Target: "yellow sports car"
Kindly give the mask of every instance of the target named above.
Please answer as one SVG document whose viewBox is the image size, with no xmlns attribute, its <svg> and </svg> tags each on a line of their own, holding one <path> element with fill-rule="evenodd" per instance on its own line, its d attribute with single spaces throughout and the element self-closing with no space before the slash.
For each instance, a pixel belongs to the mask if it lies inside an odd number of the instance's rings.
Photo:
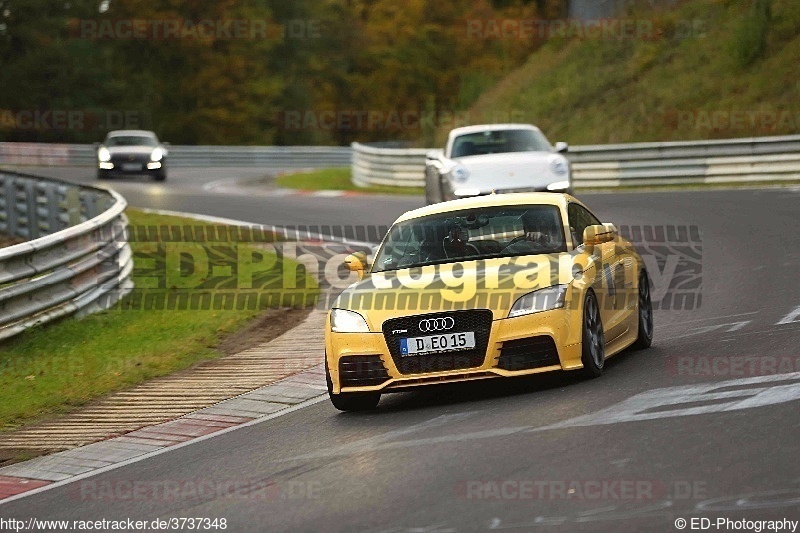
<svg viewBox="0 0 800 533">
<path fill-rule="evenodd" d="M 406 213 L 393 224 L 369 265 L 365 254 L 351 254 L 344 262 L 360 278 L 337 298 L 327 318 L 325 367 L 330 398 L 336 408 L 347 411 L 376 408 L 382 393 L 439 383 L 525 375 L 558 370 L 581 370 L 588 377 L 600 376 L 607 358 L 632 345 L 640 349 L 651 346 L 653 321 L 649 279 L 643 262 L 630 243 L 619 236 L 614 225 L 601 223 L 584 204 L 567 194 L 523 193 L 482 196 L 436 204 Z"/>
</svg>

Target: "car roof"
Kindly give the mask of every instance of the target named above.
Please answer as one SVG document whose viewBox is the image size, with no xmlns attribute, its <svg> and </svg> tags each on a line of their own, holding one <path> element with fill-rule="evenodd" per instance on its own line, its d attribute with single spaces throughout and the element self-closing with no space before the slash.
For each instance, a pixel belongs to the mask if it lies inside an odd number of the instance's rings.
<svg viewBox="0 0 800 533">
<path fill-rule="evenodd" d="M 108 133 L 106 137 L 125 136 L 138 136 L 157 137 L 155 133 L 151 131 L 143 130 L 116 130 Z"/>
<path fill-rule="evenodd" d="M 524 124 L 507 123 L 503 124 L 489 124 L 468 126 L 454 129 L 449 134 L 451 138 L 459 135 L 489 131 L 515 130 L 526 129 L 540 131 L 538 127 L 530 124 Z"/>
<path fill-rule="evenodd" d="M 568 203 L 577 203 L 587 207 L 570 195 L 562 193 L 544 192 L 540 193 L 512 193 L 496 194 L 466 198 L 430 205 L 407 212 L 400 216 L 395 223 L 402 222 L 436 214 L 489 207 L 495 207 L 525 205 L 553 205 L 565 210 Z"/>
</svg>

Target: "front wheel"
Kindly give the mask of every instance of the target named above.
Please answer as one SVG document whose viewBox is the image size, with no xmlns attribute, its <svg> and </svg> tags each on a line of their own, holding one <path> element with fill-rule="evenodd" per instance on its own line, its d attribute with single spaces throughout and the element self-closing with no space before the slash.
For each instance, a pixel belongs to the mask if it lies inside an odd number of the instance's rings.
<svg viewBox="0 0 800 533">
<path fill-rule="evenodd" d="M 649 280 L 648 276 L 646 271 L 642 270 L 639 277 L 638 300 L 637 310 L 638 316 L 638 335 L 636 340 L 633 344 L 634 349 L 645 349 L 651 346 L 653 337 L 653 314 Z"/>
<path fill-rule="evenodd" d="M 372 410 L 376 408 L 380 400 L 380 393 L 347 393 L 333 394 L 332 380 L 328 368 L 327 359 L 326 357 L 325 369 L 327 388 L 330 400 L 334 407 L 339 410 L 347 412 Z"/>
<path fill-rule="evenodd" d="M 598 304 L 594 293 L 588 292 L 585 298 L 583 318 L 582 351 L 583 372 L 585 377 L 592 378 L 599 377 L 603 371 L 605 360 L 605 342 L 601 318 Z"/>
</svg>

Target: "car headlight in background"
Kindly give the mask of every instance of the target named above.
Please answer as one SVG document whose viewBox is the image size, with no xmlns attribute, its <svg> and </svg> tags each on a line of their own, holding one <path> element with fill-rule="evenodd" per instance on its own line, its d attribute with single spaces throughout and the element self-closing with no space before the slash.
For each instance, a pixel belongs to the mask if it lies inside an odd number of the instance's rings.
<svg viewBox="0 0 800 533">
<path fill-rule="evenodd" d="M 548 185 L 547 188 L 548 191 L 565 191 L 569 189 L 571 185 L 570 181 L 558 181 L 560 182 L 555 182 Z"/>
<path fill-rule="evenodd" d="M 106 147 L 100 147 L 97 154 L 99 162 L 106 162 L 110 161 L 111 157 L 111 155 L 109 151 Z"/>
<path fill-rule="evenodd" d="M 567 289 L 567 285 L 558 285 L 542 289 L 526 294 L 518 299 L 512 307 L 509 313 L 509 318 L 541 312 L 547 311 L 564 307 Z"/>
<path fill-rule="evenodd" d="M 151 161 L 158 162 L 159 160 L 160 162 L 163 157 L 163 152 L 162 148 L 158 147 L 152 151 L 151 156 Z"/>
<path fill-rule="evenodd" d="M 369 333 L 369 328 L 363 316 L 355 312 L 341 309 L 333 309 L 331 312 L 331 331 L 335 332 L 350 333 Z"/>
<path fill-rule="evenodd" d="M 461 182 L 465 182 L 469 178 L 470 174 L 469 170 L 465 166 L 457 165 L 448 172 L 448 174 L 454 181 Z"/>
<path fill-rule="evenodd" d="M 562 159 L 554 159 L 550 165 L 550 169 L 553 174 L 557 176 L 568 176 L 569 170 L 568 163 Z"/>
</svg>

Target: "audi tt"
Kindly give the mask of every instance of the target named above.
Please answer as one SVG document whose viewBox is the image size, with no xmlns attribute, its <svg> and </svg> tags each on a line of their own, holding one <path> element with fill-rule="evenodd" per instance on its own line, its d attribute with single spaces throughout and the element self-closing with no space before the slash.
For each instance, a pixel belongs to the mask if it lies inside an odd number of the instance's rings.
<svg viewBox="0 0 800 533">
<path fill-rule="evenodd" d="M 329 395 L 335 408 L 346 411 L 372 409 L 378 405 L 381 394 L 440 383 L 520 376 L 553 371 L 578 371 L 591 378 L 602 374 L 606 359 L 629 347 L 646 348 L 651 345 L 654 330 L 649 278 L 644 263 L 630 242 L 621 237 L 613 224 L 603 223 L 580 201 L 563 193 L 517 193 L 467 198 L 436 204 L 405 213 L 393 224 L 370 261 L 364 253 L 349 254 L 344 262 L 357 280 L 339 295 L 327 317 L 325 366 Z"/>
</svg>

